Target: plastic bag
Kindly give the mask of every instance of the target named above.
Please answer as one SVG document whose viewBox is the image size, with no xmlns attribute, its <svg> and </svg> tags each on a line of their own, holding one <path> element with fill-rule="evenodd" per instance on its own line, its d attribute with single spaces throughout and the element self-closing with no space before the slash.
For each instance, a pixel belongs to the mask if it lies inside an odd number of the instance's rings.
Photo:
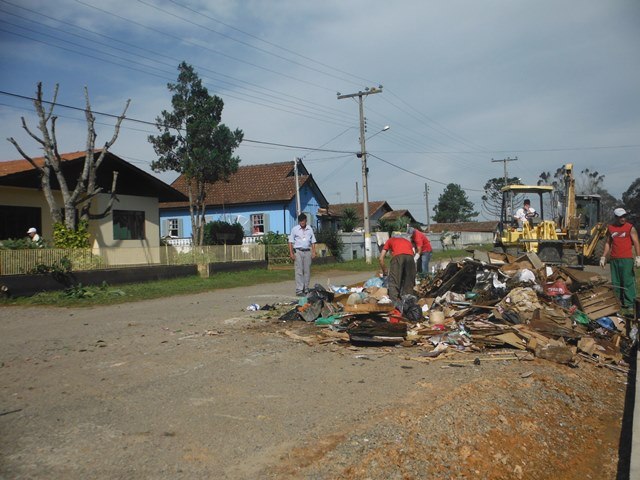
<svg viewBox="0 0 640 480">
<path fill-rule="evenodd" d="M 370 278 L 364 283 L 364 287 L 366 288 L 373 287 L 382 287 L 383 285 L 383 280 L 382 278 L 378 276 L 379 277 L 374 277 Z"/>
<path fill-rule="evenodd" d="M 322 285 L 318 284 L 311 288 L 308 293 L 307 298 L 309 302 L 314 302 L 320 300 L 331 302 L 334 298 L 334 293 L 326 290 Z"/>
<path fill-rule="evenodd" d="M 417 298 L 413 295 L 403 295 L 397 305 L 398 310 L 402 311 L 402 316 L 406 319 L 410 321 L 417 322 L 423 320 L 423 315 L 422 308 L 417 303 Z"/>
</svg>

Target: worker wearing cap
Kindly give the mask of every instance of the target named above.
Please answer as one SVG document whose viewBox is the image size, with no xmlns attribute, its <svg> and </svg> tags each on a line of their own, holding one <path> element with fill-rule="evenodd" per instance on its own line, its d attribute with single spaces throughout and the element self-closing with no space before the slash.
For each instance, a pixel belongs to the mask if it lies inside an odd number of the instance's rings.
<svg viewBox="0 0 640 480">
<path fill-rule="evenodd" d="M 32 243 L 39 248 L 43 248 L 44 244 L 43 240 L 37 232 L 37 229 L 34 227 L 32 227 L 27 230 L 27 234 L 30 238 Z"/>
<path fill-rule="evenodd" d="M 526 198 L 523 202 L 523 207 L 517 209 L 515 215 L 514 213 L 514 218 L 517 222 L 519 228 L 522 228 L 524 223 L 530 221 L 534 217 L 538 216 L 538 214 L 532 206 L 531 208 L 530 200 Z"/>
<path fill-rule="evenodd" d="M 600 266 L 604 268 L 608 257 L 610 266 L 613 287 L 619 296 L 623 310 L 633 309 L 636 296 L 636 284 L 634 267 L 640 267 L 640 244 L 637 232 L 633 225 L 627 222 L 627 211 L 622 208 L 615 208 L 614 213 L 614 222 L 607 227 L 607 238 L 603 254 L 600 260 Z M 635 249 L 635 259 L 634 261 L 633 249 Z"/>
<path fill-rule="evenodd" d="M 394 236 L 385 243 L 379 257 L 379 262 L 383 275 L 387 274 L 385 262 L 385 257 L 387 252 L 391 252 L 392 256 L 388 272 L 388 296 L 393 302 L 397 302 L 401 296 L 414 293 L 416 269 L 413 246 L 410 240 L 401 236 Z"/>
</svg>

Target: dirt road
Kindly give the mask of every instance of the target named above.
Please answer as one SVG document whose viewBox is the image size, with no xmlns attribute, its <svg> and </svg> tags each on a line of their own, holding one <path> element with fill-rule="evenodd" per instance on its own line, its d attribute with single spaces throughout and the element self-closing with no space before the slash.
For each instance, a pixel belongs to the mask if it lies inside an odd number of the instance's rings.
<svg viewBox="0 0 640 480">
<path fill-rule="evenodd" d="M 498 361 L 484 353 L 479 366 L 463 356 L 451 367 L 451 361 L 417 362 L 415 348 L 358 348 L 334 344 L 308 345 L 282 334 L 286 330 L 313 336 L 316 327 L 299 322 L 287 324 L 243 309 L 250 304 L 293 301 L 293 281 L 99 308 L 75 309 L 1 307 L 0 313 L 0 478 L 59 479 L 264 479 L 286 478 L 423 479 L 432 478 L 619 479 L 618 453 L 627 377 L 582 363 L 576 370 L 544 361 Z M 323 274 L 318 283 L 348 284 L 364 279 L 363 274 Z"/>
</svg>

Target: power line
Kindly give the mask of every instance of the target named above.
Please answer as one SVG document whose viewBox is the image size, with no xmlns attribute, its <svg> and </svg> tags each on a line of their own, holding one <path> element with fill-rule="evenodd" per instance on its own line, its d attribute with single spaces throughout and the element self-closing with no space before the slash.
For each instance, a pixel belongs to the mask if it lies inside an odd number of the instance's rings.
<svg viewBox="0 0 640 480">
<path fill-rule="evenodd" d="M 146 26 L 138 22 L 133 21 L 108 11 L 78 0 L 75 0 L 80 4 L 98 11 L 115 17 L 120 19 L 140 26 L 151 31 L 168 36 L 171 38 L 179 39 L 184 43 L 197 46 L 195 47 L 207 48 L 198 44 L 174 35 L 169 34 L 166 32 Z M 245 98 L 239 98 L 231 94 L 226 94 L 231 98 L 236 98 L 239 100 L 243 101 L 268 108 L 270 108 L 287 113 L 293 114 L 316 120 L 319 119 L 312 115 L 304 114 L 297 111 L 292 111 L 287 108 L 277 108 L 270 105 L 266 105 L 262 103 L 263 99 L 261 97 L 259 102 L 252 101 Z M 410 138 L 406 138 L 405 142 L 410 142 L 417 146 L 418 142 Z M 322 121 L 327 122 L 331 122 L 336 123 L 335 119 L 330 120 L 325 117 Z M 139 2 L 151 8 L 158 8 L 145 2 Z M 250 62 L 244 62 L 249 65 L 254 66 L 260 69 L 260 66 Z M 122 67 L 125 68 L 131 68 L 116 62 L 110 62 Z M 141 71 L 144 73 L 151 74 L 150 72 L 146 72 L 137 68 L 133 70 Z M 18 8 L 23 8 L 8 2 L 4 0 L 5 2 Z M 155 59 L 149 59 L 148 57 L 144 57 L 151 61 L 156 62 L 158 61 Z M 318 115 L 319 111 L 318 113 L 317 108 L 314 112 L 314 115 Z M 80 52 L 73 52 L 81 55 L 87 55 Z M 208 49 L 216 53 L 222 53 L 215 50 Z M 290 99 L 284 99 L 284 101 L 291 103 Z M 109 62 L 108 60 L 98 58 L 98 60 L 105 61 Z M 200 25 L 201 28 L 207 29 L 208 27 Z M 327 109 L 326 107 L 320 105 L 320 108 Z M 89 55 L 90 58 L 96 58 L 95 56 Z M 307 59 L 316 62 L 308 57 L 304 57 Z M 278 48 L 281 48 L 286 51 L 287 49 L 278 46 Z M 165 12 L 170 15 L 174 15 L 170 12 Z M 184 19 L 180 17 L 184 21 L 189 21 L 188 19 Z M 189 9 L 189 8 L 182 5 L 183 8 Z M 123 58 L 115 56 L 120 60 Z M 167 74 L 167 72 L 162 71 L 163 74 Z M 64 48 L 59 46 L 55 45 L 58 48 Z M 231 57 L 237 60 L 240 60 L 235 57 Z M 248 97 L 255 99 L 255 97 L 249 96 Z M 81 27 L 75 26 L 75 28 L 83 28 Z M 108 55 L 107 53 L 103 52 L 103 54 Z M 116 48 L 111 46 L 110 46 L 110 48 Z M 135 46 L 134 46 L 134 48 L 140 48 Z M 144 50 L 149 51 L 148 48 Z M 399 109 L 403 112 L 405 110 Z M 392 141 L 393 143 L 393 139 L 389 139 Z M 116 40 L 113 39 L 113 41 L 118 41 Z M 219 31 L 215 33 L 220 33 Z M 152 66 L 148 68 L 153 68 Z M 301 80 L 300 78 L 296 80 Z M 283 104 L 278 104 L 281 106 Z M 34 12 L 31 9 L 30 11 Z M 310 83 L 308 84 L 315 85 Z M 212 20 L 216 21 L 215 19 Z M 240 31 L 239 29 L 236 30 Z M 324 64 L 321 65 L 325 66 Z M 200 12 L 195 12 L 198 13 Z M 100 35 L 102 34 L 97 34 Z M 45 42 L 40 42 L 43 43 Z M 270 42 L 265 42 L 268 43 Z M 276 44 L 271 44 L 274 45 Z M 129 53 L 131 52 L 126 52 Z M 160 63 L 162 62 L 157 62 Z M 279 73 L 281 72 L 276 72 Z M 157 76 L 159 75 L 154 75 Z M 257 87 L 260 88 L 262 87 Z"/>
<path fill-rule="evenodd" d="M 327 123 L 344 126 L 346 123 L 337 123 L 343 121 L 335 116 L 331 117 L 316 110 L 310 111 L 298 108 L 271 101 L 271 104 L 263 103 L 265 99 L 244 93 L 245 98 L 239 96 L 228 92 L 224 92 L 226 97 L 280 111 Z M 134 67 L 129 66 L 110 60 L 102 58 L 58 45 L 52 44 L 23 34 L 10 31 L 0 28 L 1 31 L 28 39 L 40 43 L 101 61 L 109 63 L 125 68 L 161 78 L 170 81 L 170 72 L 164 71 L 148 65 L 146 67 L 156 70 L 167 75 L 166 77 Z M 84 48 L 78 44 L 43 33 L 39 32 L 37 33 L 72 45 L 80 48 Z M 98 51 L 100 53 L 120 60 L 129 61 L 117 55 L 102 51 Z M 296 104 L 297 103 L 286 99 L 290 103 Z M 285 108 L 279 108 L 273 105 L 277 105 Z M 12 25 L 10 22 L 4 22 Z M 255 100 L 247 100 L 247 98 Z"/>
<path fill-rule="evenodd" d="M 77 3 L 130 23 L 164 36 L 167 36 L 174 39 L 211 52 L 234 61 L 266 71 L 285 78 L 316 87 L 317 88 L 328 91 L 332 91 L 334 90 L 322 85 L 318 84 L 289 75 L 277 71 L 248 61 L 243 60 L 225 53 L 171 34 L 165 31 L 160 30 L 143 24 L 92 5 L 79 0 L 75 0 Z"/>
<path fill-rule="evenodd" d="M 444 182 L 422 175 L 398 165 L 384 159 L 374 154 L 369 153 L 367 154 L 385 163 L 405 172 L 410 174 L 430 181 L 436 183 L 437 183 L 445 186 L 453 182 Z M 467 191 L 484 192 L 481 190 L 471 188 L 461 187 Z"/>
<path fill-rule="evenodd" d="M 99 11 L 116 17 L 128 22 L 138 25 L 155 32 L 168 35 L 172 37 L 176 37 L 165 32 L 158 31 L 158 30 L 144 25 L 134 21 L 120 16 L 111 12 L 104 10 L 93 5 L 88 4 L 80 0 L 76 0 L 76 2 Z M 216 33 L 230 38 L 235 41 L 246 44 L 246 42 L 242 42 L 238 40 L 220 33 L 207 27 L 191 21 L 182 17 L 176 15 L 172 13 L 162 9 L 154 5 L 148 3 L 141 0 L 137 0 L 141 3 L 151 8 L 158 10 L 187 22 Z M 194 10 L 179 3 L 173 2 L 173 3 L 193 12 L 201 15 L 201 12 L 194 11 Z M 253 63 L 249 62 L 243 62 L 249 65 L 254 66 L 258 68 L 262 68 L 262 67 Z M 236 60 L 243 61 L 232 56 L 224 55 Z M 320 72 L 322 73 L 331 76 L 335 78 L 339 78 L 324 72 Z M 309 84 L 317 87 L 319 85 L 308 82 Z M 182 40 L 194 45 L 201 46 L 188 41 Z M 267 52 L 263 49 L 258 49 L 260 50 L 266 52 L 264 53 L 272 54 L 271 52 Z M 209 49 L 215 53 L 222 53 L 215 50 Z M 306 58 L 315 63 L 319 63 L 307 57 Z M 207 18 L 217 21 L 211 17 L 204 16 Z M 294 78 L 294 80 L 303 81 L 305 80 Z M 277 45 L 269 42 L 266 42 L 271 44 L 273 47 Z M 325 67 L 332 68 L 323 64 L 321 64 Z M 284 47 L 276 46 L 285 50 L 289 50 L 282 48 Z M 244 33 L 246 33 L 238 29 L 235 29 Z M 297 61 L 293 63 L 298 63 Z M 313 69 L 317 71 L 317 69 Z M 395 96 L 398 98 L 400 97 Z M 256 38 L 258 37 L 253 37 Z M 253 47 L 256 48 L 258 47 Z M 291 52 L 294 53 L 296 52 Z"/>
<path fill-rule="evenodd" d="M 74 28 L 128 47 L 127 51 L 107 44 L 101 43 L 89 38 L 56 28 L 54 29 L 69 35 L 75 36 L 129 54 L 133 54 L 130 49 L 133 48 L 178 63 L 183 60 L 143 47 L 140 47 L 135 45 L 101 33 L 65 21 L 18 5 L 13 4 L 4 0 L 0 0 L 13 6 L 20 9 L 45 18 Z M 271 95 L 273 98 L 295 104 L 301 105 L 299 101 L 312 106 L 316 109 L 322 109 L 328 112 L 335 112 L 342 115 L 342 112 L 339 110 L 286 93 L 263 87 L 254 83 L 245 81 L 227 74 L 221 73 L 199 65 L 195 65 L 199 71 L 206 71 L 214 75 L 232 80 L 241 84 L 248 85 L 265 92 L 270 92 L 278 96 Z M 11 15 L 38 25 L 53 29 L 50 25 L 19 15 L 15 13 L 2 10 L 2 11 Z M 256 91 L 224 80 L 217 80 L 235 87 L 243 88 L 249 91 Z M 161 64 L 158 60 L 143 56 L 141 57 Z M 173 67 L 173 64 L 161 63 Z M 289 99 L 297 100 L 299 102 L 295 102 Z"/>
<path fill-rule="evenodd" d="M 80 38 L 108 48 L 114 50 L 165 66 L 174 68 L 176 64 L 171 64 L 166 62 L 162 62 L 157 59 L 135 53 L 130 50 L 128 50 L 97 41 L 88 37 L 65 31 L 65 34 Z M 5 20 L 2 21 L 12 26 L 54 39 L 63 42 L 70 44 L 75 47 L 86 49 L 86 47 L 73 42 L 38 31 L 33 30 L 26 27 L 14 24 Z M 280 96 L 278 96 L 262 93 L 264 92 L 255 92 L 278 100 L 287 102 L 295 105 L 299 105 L 305 108 L 309 108 L 307 106 L 295 101 L 290 100 L 290 96 L 283 93 L 274 92 Z M 4 12 L 30 22 L 52 29 L 52 27 L 46 25 L 46 24 L 11 13 L 1 9 L 0 11 Z M 315 114 L 318 108 L 325 110 L 333 115 L 330 109 L 324 106 L 303 100 L 302 101 L 313 106 Z M 216 80 L 218 81 L 231 86 L 249 91 L 256 91 L 224 80 Z M 179 63 L 181 60 L 158 53 L 148 49 L 142 49 L 155 55 L 167 58 Z M 126 61 L 131 61 L 121 56 L 102 51 L 98 51 L 100 53 Z M 125 45 L 130 48 L 139 48 L 134 45 L 119 41 L 107 36 L 99 35 Z M 250 95 L 245 93 L 244 95 L 250 98 L 262 100 L 264 99 Z M 170 75 L 173 73 L 157 69 L 163 74 Z M 95 33 L 90 30 L 79 27 L 76 27 L 86 31 L 95 35 Z M 216 72 L 206 68 L 204 70 L 212 72 L 215 75 L 221 75 Z M 61 47 L 44 42 L 42 43 L 59 48 Z M 117 63 L 116 64 L 128 69 L 130 67 Z M 24 37 L 37 41 L 42 41 L 26 36 Z M 282 103 L 273 102 L 274 104 L 284 106 Z M 75 26 L 75 25 L 65 22 L 64 23 L 75 27 Z M 333 111 L 340 113 L 342 116 L 342 112 L 335 110 Z M 155 68 L 147 64 L 148 68 Z M 204 81 L 208 79 L 203 76 Z M 229 94 L 230 97 L 234 98 L 233 95 Z M 242 82 L 241 80 L 235 79 L 234 80 Z M 46 17 L 55 20 L 51 17 Z M 217 84 L 213 83 L 214 87 Z M 60 29 L 56 29 L 55 30 L 60 31 Z M 80 54 L 80 52 L 75 52 Z M 232 78 L 234 77 L 226 76 Z"/>
<path fill-rule="evenodd" d="M 481 152 L 493 153 L 497 154 L 502 153 L 537 152 L 559 152 L 575 150 L 576 151 L 593 150 L 623 148 L 638 148 L 640 145 L 631 144 L 629 145 L 618 145 L 596 146 L 549 148 L 531 149 L 488 150 L 472 151 L 454 151 L 436 150 L 410 151 L 403 151 L 398 153 L 418 153 L 432 155 L 445 155 L 468 154 L 477 155 Z M 162 73 L 162 75 L 125 65 L 102 58 L 57 45 L 55 45 L 14 32 L 7 32 L 11 34 L 16 35 L 54 47 L 101 61 L 114 64 L 126 69 L 137 71 L 160 78 L 167 80 L 168 72 L 149 66 L 146 68 L 152 68 Z M 308 115 L 299 111 L 293 111 L 289 108 L 296 108 L 292 107 L 279 108 L 273 105 L 279 105 L 282 107 L 285 105 L 274 103 L 265 103 L 270 100 L 264 100 L 260 102 L 255 102 L 250 99 L 255 97 L 242 98 L 228 93 L 229 97 L 237 100 L 272 109 L 318 121 L 322 121 L 326 123 L 337 124 L 338 120 L 334 120 L 326 118 L 321 120 L 317 117 L 312 115 Z M 120 41 L 112 37 L 106 36 L 102 34 L 88 30 L 76 25 L 45 15 L 4 0 L 0 0 L 7 4 L 45 17 L 65 24 L 74 26 L 76 28 L 84 30 L 122 44 L 145 51 L 149 52 L 162 57 L 171 59 L 173 58 L 142 47 L 138 47 L 132 44 Z M 446 135 L 452 139 L 459 138 L 461 142 L 465 142 L 469 145 L 474 145 L 429 117 L 420 112 L 397 95 L 391 91 L 391 94 L 404 104 L 417 113 L 414 118 L 418 119 L 420 117 L 425 118 L 429 121 L 441 127 L 440 129 L 427 125 L 435 131 L 439 133 L 444 134 L 441 130 L 452 133 Z M 298 55 L 312 62 L 317 62 L 310 57 L 305 57 L 295 52 L 291 51 L 286 48 L 259 38 L 241 30 L 219 21 L 213 17 L 205 16 L 211 20 L 215 21 L 244 34 L 293 54 Z M 129 20 L 93 6 L 79 1 L 79 3 L 107 14 L 113 15 L 124 20 L 129 21 Z M 204 48 L 200 45 L 178 36 L 170 35 L 171 38 L 178 39 L 182 42 Z M 399 129 L 393 131 L 393 135 L 385 141 L 389 141 L 392 143 L 396 143 L 395 137 L 402 137 L 402 134 L 397 133 Z M 404 143 L 409 143 L 414 146 L 421 144 L 416 140 L 405 135 Z M 238 79 L 208 70 L 215 74 L 228 77 L 236 81 L 246 83 L 257 88 L 264 88 Z M 389 101 L 388 103 L 405 113 L 409 113 L 404 109 L 393 102 Z M 194 11 L 186 6 L 172 0 L 169 1 L 188 10 Z M 138 24 L 143 27 L 165 35 L 165 32 Z M 112 56 L 123 61 L 128 61 L 123 58 L 106 52 L 101 53 Z M 318 107 L 324 108 L 328 110 L 332 110 L 319 104 L 308 102 Z M 81 46 L 59 38 L 57 40 L 66 42 L 79 47 Z M 157 60 L 142 56 L 153 62 L 162 63 Z M 334 68 L 317 61 L 318 64 L 332 69 Z M 27 20 L 31 22 L 43 24 L 30 19 Z M 227 83 L 233 86 L 238 86 L 229 82 Z M 306 100 L 298 99 L 299 101 L 307 102 Z M 377 113 L 372 108 L 368 110 Z M 113 46 L 107 46 L 110 48 L 117 49 Z M 285 94 L 276 92 L 279 95 L 287 95 Z M 388 101 L 384 96 L 383 101 Z M 403 129 L 409 131 L 405 126 Z M 340 72 L 349 75 L 347 72 Z M 450 162 L 450 157 L 446 159 Z M 353 78 L 361 78 L 355 76 Z M 224 82 L 222 79 L 218 81 Z M 285 98 L 281 100 L 287 101 Z M 316 110 L 313 114 L 317 114 Z M 484 148 L 479 146 L 477 148 Z M 18 16 L 20 18 L 25 18 Z"/>
<path fill-rule="evenodd" d="M 283 148 L 301 150 L 355 155 L 356 151 L 339 150 L 327 149 L 310 147 L 255 140 L 248 139 L 244 138 L 243 142 L 253 143 L 261 145 L 277 146 Z M 34 101 L 36 100 L 36 98 L 4 91 L 0 90 L 0 95 L 5 95 L 17 98 Z M 123 121 L 132 122 L 147 125 L 157 126 L 157 124 L 153 122 L 127 117 L 125 117 Z M 87 112 L 86 108 L 77 107 L 60 103 L 55 103 L 55 106 L 70 109 L 76 111 Z M 94 115 L 98 115 L 116 119 L 120 117 L 118 115 L 92 110 L 91 111 Z M 41 102 L 52 106 L 53 102 L 42 100 Z"/>
<path fill-rule="evenodd" d="M 640 144 L 629 144 L 626 145 L 590 146 L 582 147 L 570 147 L 539 149 L 526 149 L 496 150 L 491 153 L 520 152 L 556 152 L 560 151 L 614 149 L 623 148 L 639 148 Z M 261 145 L 269 145 L 292 149 L 298 148 L 303 150 L 333 153 L 355 154 L 355 151 L 345 150 L 335 150 L 310 147 L 306 147 L 284 144 L 251 140 L 245 138 L 242 142 L 255 143 Z M 382 153 L 399 153 L 422 154 L 439 153 L 443 154 L 458 153 L 471 153 L 476 154 L 479 152 L 467 152 L 461 151 L 457 152 L 443 151 L 438 152 L 432 151 L 402 152 L 384 151 Z M 36 101 L 35 97 L 28 96 L 0 90 L 0 95 L 8 96 L 31 101 Z M 124 121 L 148 125 L 155 127 L 158 125 L 154 122 L 129 117 L 125 117 Z M 55 103 L 56 106 L 82 112 L 86 112 L 86 108 L 59 103 Z M 117 119 L 118 115 L 92 110 L 93 114 Z M 6 104 L 0 104 L 7 107 L 15 108 L 27 111 L 32 111 L 23 107 L 18 107 Z M 367 154 L 387 163 L 391 163 L 369 152 Z M 348 129 L 332 139 L 332 140 L 343 134 L 348 130 L 355 127 L 349 127 Z M 133 130 L 149 133 L 148 131 L 123 127 Z M 53 104 L 50 101 L 42 100 L 46 104 Z M 432 180 L 424 176 L 424 179 Z"/>
<path fill-rule="evenodd" d="M 181 7 L 189 10 L 198 15 L 203 16 L 226 27 L 250 37 L 271 46 L 322 66 L 329 69 L 363 81 L 367 84 L 374 84 L 379 83 L 353 74 L 337 68 L 316 60 L 285 47 L 261 38 L 243 30 L 221 21 L 220 20 L 190 8 L 174 0 L 168 0 L 172 3 Z"/>
<path fill-rule="evenodd" d="M 356 83 L 349 80 L 328 73 L 321 70 L 290 59 L 243 41 L 237 39 L 233 37 L 193 21 L 180 16 L 143 0 L 136 0 L 140 3 L 161 12 L 190 24 L 206 30 L 256 50 L 294 64 L 320 74 L 351 83 Z M 177 4 L 180 6 L 200 16 L 208 17 L 200 12 L 185 6 Z"/>
</svg>

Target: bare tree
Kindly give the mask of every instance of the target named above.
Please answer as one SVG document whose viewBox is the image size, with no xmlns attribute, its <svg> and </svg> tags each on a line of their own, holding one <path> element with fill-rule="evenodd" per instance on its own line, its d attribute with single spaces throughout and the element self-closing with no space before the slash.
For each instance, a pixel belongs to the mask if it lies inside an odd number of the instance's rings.
<svg viewBox="0 0 640 480">
<path fill-rule="evenodd" d="M 99 153 L 95 151 L 96 133 L 94 125 L 96 121 L 91 109 L 87 86 L 85 88 L 87 136 L 84 163 L 74 188 L 70 188 L 70 180 L 64 175 L 62 158 L 58 150 L 56 135 L 56 125 L 57 117 L 53 113 L 56 103 L 59 86 L 56 83 L 52 102 L 43 101 L 42 82 L 38 82 L 34 106 L 39 119 L 38 128 L 42 136 L 39 136 L 29 128 L 24 117 L 21 117 L 23 129 L 40 145 L 44 152 L 44 163 L 40 164 L 27 154 L 12 136 L 9 140 L 26 161 L 40 172 L 42 189 L 50 209 L 50 213 L 54 223 L 63 223 L 68 230 L 76 230 L 77 222 L 76 209 L 80 209 L 79 220 L 87 220 L 104 217 L 110 213 L 115 197 L 118 171 L 113 173 L 111 192 L 111 198 L 104 211 L 98 214 L 90 214 L 91 200 L 104 190 L 96 184 L 96 175 L 108 150 L 115 142 L 118 136 L 120 127 L 130 103 L 128 99 L 121 115 L 117 119 L 112 138 L 104 144 Z M 53 193 L 51 181 L 55 177 L 62 196 L 62 205 L 59 205 Z"/>
</svg>

